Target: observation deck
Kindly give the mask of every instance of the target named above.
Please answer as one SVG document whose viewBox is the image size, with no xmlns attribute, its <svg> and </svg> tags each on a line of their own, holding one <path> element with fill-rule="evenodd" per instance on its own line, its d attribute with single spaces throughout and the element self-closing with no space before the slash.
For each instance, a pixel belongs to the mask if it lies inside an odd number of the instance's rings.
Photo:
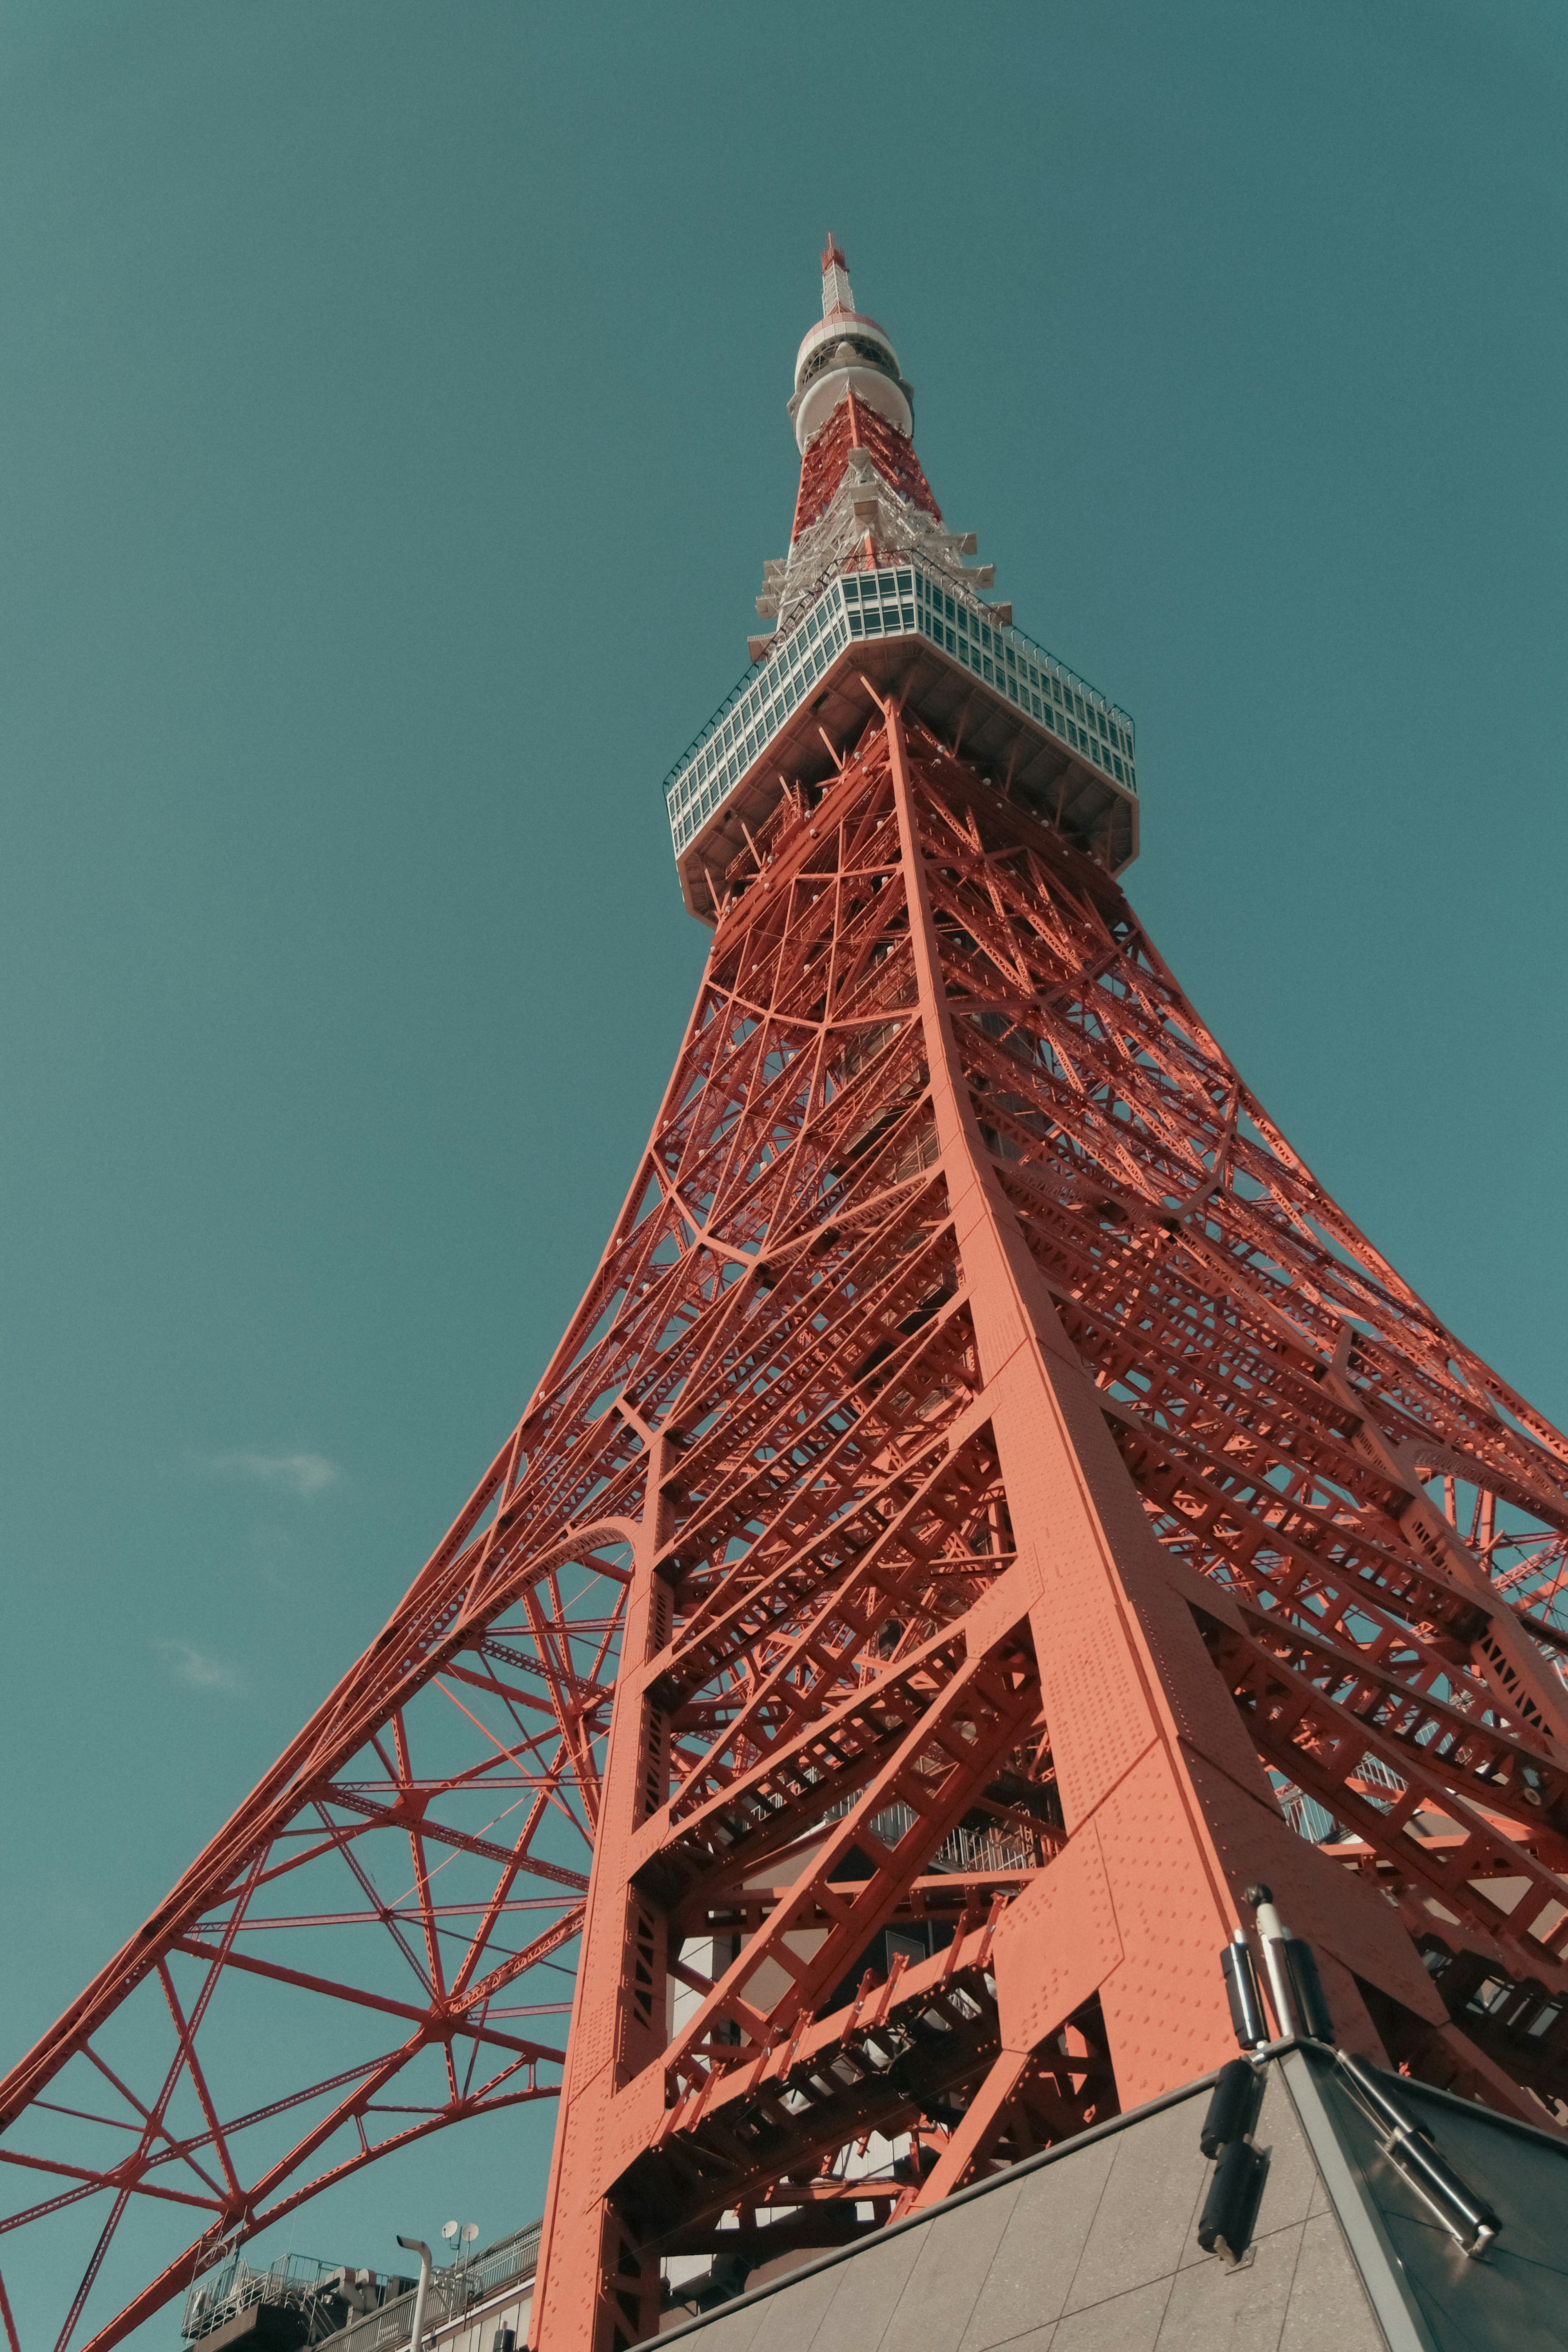
<svg viewBox="0 0 1568 2352">
<path fill-rule="evenodd" d="M 685 902 L 692 915 L 712 925 L 728 868 L 775 810 L 786 781 L 810 786 L 827 781 L 877 711 L 871 691 L 899 691 L 905 709 L 960 751 L 966 761 L 1120 873 L 1138 854 L 1138 807 L 1134 735 L 1131 718 L 1010 623 L 1010 606 L 985 605 L 945 572 L 915 558 L 872 569 L 862 557 L 831 570 L 787 635 L 747 671 L 665 781 L 666 806 Z"/>
</svg>

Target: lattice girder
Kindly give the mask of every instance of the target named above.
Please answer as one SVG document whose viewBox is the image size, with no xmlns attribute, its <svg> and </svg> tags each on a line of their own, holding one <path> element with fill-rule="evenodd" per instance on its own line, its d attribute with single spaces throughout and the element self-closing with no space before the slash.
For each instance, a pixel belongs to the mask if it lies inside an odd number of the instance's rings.
<svg viewBox="0 0 1568 2352">
<path fill-rule="evenodd" d="M 619 1853 L 601 1840 L 591 1904 L 632 1910 L 664 1961 L 666 2011 L 575 2040 L 555 2177 L 541 2327 L 606 2349 L 651 2326 L 660 2254 L 706 2246 L 721 2212 L 745 2232 L 773 2206 L 821 2208 L 869 2113 L 922 2130 L 936 2164 L 893 2209 L 1083 2121 L 1085 2096 L 1134 2098 L 1225 2054 L 1215 1960 L 1242 1879 L 1265 1870 L 1326 1957 L 1345 2037 L 1381 2048 L 1356 1987 L 1366 1982 L 1428 2068 L 1517 2102 L 1508 2076 L 1456 2036 L 1396 1915 L 1286 1832 L 1257 1761 L 1293 1748 L 1239 1662 L 1287 1686 L 1291 1727 L 1349 1717 L 1362 1745 L 1333 1784 L 1393 1856 L 1407 1819 L 1359 1795 L 1361 1766 L 1409 1754 L 1476 1834 L 1433 1891 L 1520 1856 L 1535 1886 L 1561 1885 L 1562 1705 L 1552 1628 L 1496 1601 L 1480 1564 L 1409 1475 L 1411 1444 L 1558 1526 L 1568 1496 L 1562 1444 L 1452 1339 L 1322 1194 L 1228 1066 L 1103 875 L 894 712 L 813 808 L 787 805 L 715 936 L 707 1024 L 744 1017 L 753 1067 L 786 1052 L 798 1123 L 772 1144 L 779 1177 L 751 1278 L 754 1348 L 771 1360 L 758 1394 L 746 1357 L 708 1358 L 731 1387 L 698 1382 L 650 1567 L 669 1580 L 671 1639 L 648 1655 L 635 1689 L 666 1742 L 658 1776 L 629 1790 Z M 845 2003 L 852 1948 L 924 1908 L 943 1823 L 906 1776 L 915 1745 L 939 1729 L 959 1658 L 1009 1666 L 1020 1707 L 1010 1772 L 977 1753 L 966 1799 L 1035 1824 L 1034 1870 L 966 1888 L 997 1916 L 961 1915 L 941 1951 Z M 1123 1654 L 1063 1666 L 1081 1589 L 1040 1588 L 1040 1551 L 1061 1542 L 1066 1472 L 1113 1588 L 1090 1612 Z M 906 2088 L 935 1985 L 952 1980 L 976 2005 L 975 2044 L 943 2079 Z M 735 1143 L 695 1160 L 706 1235 L 739 1240 L 729 1216 L 758 1212 Z M 1503 1916 L 1468 1882 L 1448 1937 L 1490 1956 Z M 730 1926 L 740 1949 L 708 1974 L 679 1954 Z M 1207 1937 L 1201 1971 L 1171 1967 L 1171 1918 Z M 1053 2086 L 1064 2032 L 1086 2050 L 1076 2102 Z M 832 1127 L 832 1057 L 854 1106 Z M 894 1808 L 905 1829 L 893 1847 L 868 1831 Z M 1552 1982 L 1553 1930 L 1528 1952 Z M 706 1133 L 740 1133 L 729 1099 Z M 1200 1626 L 1221 1672 L 1197 1664 Z M 614 2005 L 611 1970 L 588 1997 Z M 981 1501 L 995 1530 L 973 1545 Z"/>
<path fill-rule="evenodd" d="M 99 2204 L 61 2348 L 141 2210 L 170 2225 L 155 2273 L 91 2339 L 107 2348 L 218 2253 L 381 2150 L 507 2100 L 563 2095 L 537 2312 L 550 2351 L 607 2352 L 656 2330 L 664 2253 L 833 2242 L 1103 2114 L 1199 2073 L 1233 2049 L 1216 1961 L 1246 1882 L 1263 1875 L 1316 1948 L 1346 2042 L 1550 2121 L 1553 2037 L 1512 2055 L 1452 2023 L 1422 1957 L 1520 1972 L 1553 1992 L 1568 1971 L 1568 1780 L 1559 1587 L 1568 1521 L 1568 1445 L 1437 1320 L 1326 1197 L 1224 1058 L 1104 871 L 891 706 L 820 796 L 789 794 L 723 914 L 674 1074 L 601 1268 L 523 1419 L 380 1637 L 170 1899 L 4 2087 L 5 2157 L 56 2168 L 31 2226 Z M 299 2077 L 261 2100 L 227 2083 L 223 2004 L 246 1986 L 298 2005 Z M 63 2092 L 148 2000 L 169 2021 L 160 2061 L 98 2126 Z M 342 2067 L 306 2065 L 347 2014 L 391 2037 Z M 1322 1806 L 1337 1857 L 1288 1828 L 1276 1788 Z M 556 2011 L 578 1946 L 570 2046 L 499 2011 Z M 900 2172 L 852 2154 L 871 2134 L 913 2136 Z M 413 2120 L 388 2112 L 424 2067 Z"/>
</svg>

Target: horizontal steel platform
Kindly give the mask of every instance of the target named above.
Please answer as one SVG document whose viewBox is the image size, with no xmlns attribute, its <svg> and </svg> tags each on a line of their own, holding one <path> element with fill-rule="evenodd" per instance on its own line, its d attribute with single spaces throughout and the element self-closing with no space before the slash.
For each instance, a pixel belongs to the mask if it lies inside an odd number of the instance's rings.
<svg viewBox="0 0 1568 2352">
<path fill-rule="evenodd" d="M 711 924 L 727 870 L 775 810 L 786 781 L 810 786 L 827 781 L 877 713 L 876 695 L 899 694 L 904 709 L 1010 793 L 1121 872 L 1138 854 L 1138 805 L 1131 720 L 1024 636 L 915 564 L 830 578 L 779 653 L 749 673 L 667 783 L 666 797 L 685 902 L 692 914 Z"/>
</svg>

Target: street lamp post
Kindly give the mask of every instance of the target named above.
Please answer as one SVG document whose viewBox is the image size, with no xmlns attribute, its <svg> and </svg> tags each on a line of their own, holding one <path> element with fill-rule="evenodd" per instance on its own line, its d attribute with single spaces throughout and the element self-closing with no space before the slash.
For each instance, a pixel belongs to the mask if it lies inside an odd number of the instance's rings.
<svg viewBox="0 0 1568 2352">
<path fill-rule="evenodd" d="M 409 2352 L 421 2352 L 424 2315 L 433 2259 L 428 2246 L 420 2241 L 403 2237 L 400 2234 L 397 2241 L 400 2246 L 420 2255 L 421 2269 L 416 2291 Z"/>
</svg>

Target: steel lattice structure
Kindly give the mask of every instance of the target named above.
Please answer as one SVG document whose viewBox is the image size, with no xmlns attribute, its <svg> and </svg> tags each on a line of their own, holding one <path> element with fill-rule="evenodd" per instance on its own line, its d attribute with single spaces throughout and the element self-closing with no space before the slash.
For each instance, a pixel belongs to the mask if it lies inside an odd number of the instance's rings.
<svg viewBox="0 0 1568 2352">
<path fill-rule="evenodd" d="M 615 2352 L 655 2330 L 666 2260 L 838 2243 L 1234 2053 L 1217 1958 L 1260 1876 L 1314 1948 L 1344 2043 L 1552 2126 L 1568 2058 L 1567 1442 L 1444 1328 L 1329 1198 L 1233 1069 L 1144 933 L 1114 875 L 1131 850 L 1131 738 L 1109 706 L 1063 699 L 942 527 L 912 448 L 907 385 L 829 247 L 822 325 L 803 345 L 795 403 L 812 495 L 760 602 L 781 626 L 671 794 L 684 884 L 716 926 L 707 970 L 649 1144 L 592 1285 L 523 1417 L 387 1626 L 169 1899 L 5 2083 L 0 2117 L 31 2243 L 90 2210 L 85 2270 L 61 2314 L 64 2352 L 129 2213 L 156 2209 L 167 2260 L 89 2338 L 103 2352 L 233 2245 L 390 2147 L 507 2103 L 561 2095 L 534 2336 L 550 2352 Z"/>
</svg>

